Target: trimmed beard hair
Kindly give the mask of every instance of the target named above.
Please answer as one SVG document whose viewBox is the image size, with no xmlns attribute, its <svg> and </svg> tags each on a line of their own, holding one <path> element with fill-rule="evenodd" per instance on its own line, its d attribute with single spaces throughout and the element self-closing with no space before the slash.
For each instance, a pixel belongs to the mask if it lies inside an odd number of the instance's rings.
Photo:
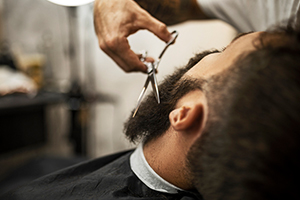
<svg viewBox="0 0 300 200">
<path fill-rule="evenodd" d="M 161 103 L 157 104 L 156 100 L 153 94 L 154 93 L 150 93 L 141 104 L 138 112 L 134 118 L 131 117 L 134 111 L 133 109 L 132 113 L 127 121 L 124 125 L 124 132 L 126 136 L 131 142 L 135 143 L 143 139 L 145 144 L 146 143 L 160 136 L 167 131 L 170 126 L 169 117 L 170 112 L 175 109 L 176 104 L 180 98 L 189 92 L 198 89 L 202 90 L 202 86 L 205 80 L 197 79 L 189 80 L 191 79 L 185 79 L 181 80 L 181 77 L 204 57 L 210 54 L 220 52 L 217 50 L 213 50 L 211 51 L 205 51 L 196 55 L 195 57 L 191 58 L 186 66 L 178 69 L 171 75 L 166 77 L 163 82 L 159 85 L 160 99 Z"/>
</svg>

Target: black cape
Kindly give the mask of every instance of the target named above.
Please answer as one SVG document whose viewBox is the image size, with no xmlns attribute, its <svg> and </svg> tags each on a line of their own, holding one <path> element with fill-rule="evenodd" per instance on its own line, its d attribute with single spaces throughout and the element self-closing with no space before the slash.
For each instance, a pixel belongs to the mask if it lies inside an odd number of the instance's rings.
<svg viewBox="0 0 300 200">
<path fill-rule="evenodd" d="M 98 199 L 105 200 L 122 199 L 126 200 L 143 199 L 154 199 L 158 200 L 162 199 L 183 200 L 202 199 L 200 194 L 196 192 L 180 191 L 176 194 L 171 194 L 155 191 L 149 188 L 142 182 L 138 178 L 131 170 L 129 160 L 132 150 L 131 150 L 88 161 L 75 165 L 40 178 L 7 194 L 0 199 L 11 200 L 17 200 L 21 199 L 36 200 L 34 199 L 44 200 L 48 199 L 53 200 L 63 199 L 67 200 L 88 199 Z"/>
</svg>

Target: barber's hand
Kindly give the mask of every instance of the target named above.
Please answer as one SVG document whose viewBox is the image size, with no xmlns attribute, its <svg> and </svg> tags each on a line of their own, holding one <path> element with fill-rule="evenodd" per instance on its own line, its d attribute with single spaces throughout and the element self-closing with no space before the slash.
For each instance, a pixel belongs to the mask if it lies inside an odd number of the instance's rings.
<svg viewBox="0 0 300 200">
<path fill-rule="evenodd" d="M 94 7 L 94 21 L 95 29 L 98 39 L 100 48 L 109 56 L 126 72 L 139 71 L 146 72 L 147 70 L 146 66 L 139 60 L 139 56 L 132 51 L 128 42 L 127 37 L 141 29 L 146 29 L 153 33 L 163 41 L 168 42 L 171 37 L 171 35 L 167 29 L 166 25 L 151 16 L 148 12 L 143 9 L 133 0 L 96 0 Z"/>
</svg>

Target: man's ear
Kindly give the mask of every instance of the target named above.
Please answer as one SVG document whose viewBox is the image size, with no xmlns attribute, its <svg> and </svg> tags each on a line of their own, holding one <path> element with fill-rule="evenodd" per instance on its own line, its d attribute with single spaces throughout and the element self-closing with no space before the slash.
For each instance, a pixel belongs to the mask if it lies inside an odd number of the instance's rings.
<svg viewBox="0 0 300 200">
<path fill-rule="evenodd" d="M 190 128 L 193 128 L 193 126 L 201 126 L 203 123 L 204 114 L 203 111 L 204 111 L 203 106 L 202 104 L 195 104 L 191 106 L 182 106 L 172 111 L 169 115 L 169 119 L 172 127 L 177 131 L 181 131 L 186 130 Z"/>
</svg>

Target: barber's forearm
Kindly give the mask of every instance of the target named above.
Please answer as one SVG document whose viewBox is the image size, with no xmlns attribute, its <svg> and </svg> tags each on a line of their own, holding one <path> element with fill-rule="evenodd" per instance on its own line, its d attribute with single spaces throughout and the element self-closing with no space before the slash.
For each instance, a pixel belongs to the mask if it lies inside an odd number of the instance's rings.
<svg viewBox="0 0 300 200">
<path fill-rule="evenodd" d="M 196 0 L 135 0 L 138 4 L 156 18 L 161 21 L 168 25 L 172 25 L 175 24 L 189 20 L 202 19 L 208 19 L 208 18 L 203 12 L 199 6 Z"/>
</svg>

